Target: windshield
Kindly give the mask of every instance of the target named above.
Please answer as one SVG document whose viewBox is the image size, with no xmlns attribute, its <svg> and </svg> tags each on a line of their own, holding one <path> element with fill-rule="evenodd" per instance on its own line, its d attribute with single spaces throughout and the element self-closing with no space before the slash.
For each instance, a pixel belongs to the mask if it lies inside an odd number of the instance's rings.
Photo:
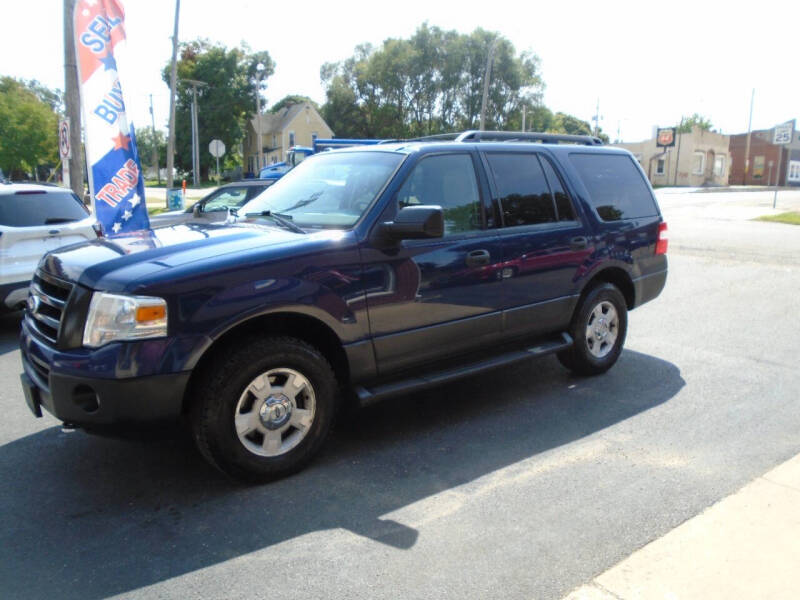
<svg viewBox="0 0 800 600">
<path fill-rule="evenodd" d="M 294 223 L 302 227 L 348 228 L 354 225 L 375 198 L 405 156 L 389 152 L 344 152 L 315 155 L 304 161 L 275 184 L 239 209 L 240 216 L 268 211 L 290 218 Z"/>
</svg>

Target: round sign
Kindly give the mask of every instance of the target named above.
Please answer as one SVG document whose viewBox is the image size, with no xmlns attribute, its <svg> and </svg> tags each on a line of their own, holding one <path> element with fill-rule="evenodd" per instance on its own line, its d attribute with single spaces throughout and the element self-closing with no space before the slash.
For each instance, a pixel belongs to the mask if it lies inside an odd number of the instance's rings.
<svg viewBox="0 0 800 600">
<path fill-rule="evenodd" d="M 226 148 L 224 144 L 221 140 L 217 139 L 213 139 L 209 144 L 209 153 L 216 158 L 222 157 L 225 153 Z"/>
<path fill-rule="evenodd" d="M 65 120 L 59 123 L 59 149 L 61 158 L 64 159 L 70 158 L 69 121 Z"/>
</svg>

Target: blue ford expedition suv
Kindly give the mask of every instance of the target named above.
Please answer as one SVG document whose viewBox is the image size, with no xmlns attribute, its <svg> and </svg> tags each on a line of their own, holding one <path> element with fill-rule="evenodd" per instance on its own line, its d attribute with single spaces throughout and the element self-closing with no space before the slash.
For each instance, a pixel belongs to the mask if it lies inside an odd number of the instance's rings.
<svg viewBox="0 0 800 600">
<path fill-rule="evenodd" d="M 603 373 L 617 361 L 625 341 L 628 311 L 658 296 L 667 280 L 666 227 L 643 171 L 628 151 L 605 147 L 590 137 L 472 131 L 448 140 L 426 140 L 355 148 L 314 155 L 220 224 L 189 223 L 60 248 L 44 256 L 33 279 L 21 334 L 22 384 L 29 407 L 39 417 L 42 407 L 61 420 L 90 430 L 116 424 L 187 418 L 200 451 L 209 462 L 235 477 L 260 481 L 284 475 L 302 468 L 323 445 L 341 398 L 354 398 L 362 405 L 510 363 L 555 352 L 563 365 L 584 376 Z"/>
</svg>

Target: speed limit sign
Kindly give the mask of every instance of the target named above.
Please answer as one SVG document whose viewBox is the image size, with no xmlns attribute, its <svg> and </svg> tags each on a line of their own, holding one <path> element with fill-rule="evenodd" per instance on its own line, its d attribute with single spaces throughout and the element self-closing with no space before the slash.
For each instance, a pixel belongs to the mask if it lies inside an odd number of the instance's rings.
<svg viewBox="0 0 800 600">
<path fill-rule="evenodd" d="M 66 160 L 71 158 L 70 133 L 70 124 L 68 118 L 59 122 L 59 150 L 62 160 Z"/>
</svg>

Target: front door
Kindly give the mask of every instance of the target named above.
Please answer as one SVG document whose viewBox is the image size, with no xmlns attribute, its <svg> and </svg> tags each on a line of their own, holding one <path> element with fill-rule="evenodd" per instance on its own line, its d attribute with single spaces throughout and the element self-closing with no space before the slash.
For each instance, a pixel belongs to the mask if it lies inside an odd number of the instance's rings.
<svg viewBox="0 0 800 600">
<path fill-rule="evenodd" d="M 440 205 L 444 211 L 445 233 L 443 238 L 430 240 L 406 240 L 390 248 L 364 248 L 362 254 L 365 278 L 369 283 L 366 301 L 379 371 L 382 375 L 475 348 L 498 340 L 502 331 L 500 280 L 497 269 L 501 261 L 500 243 L 485 214 L 483 196 L 475 168 L 476 157 L 468 152 L 424 156 L 412 170 L 393 201 L 398 209 L 408 205 Z"/>
</svg>

